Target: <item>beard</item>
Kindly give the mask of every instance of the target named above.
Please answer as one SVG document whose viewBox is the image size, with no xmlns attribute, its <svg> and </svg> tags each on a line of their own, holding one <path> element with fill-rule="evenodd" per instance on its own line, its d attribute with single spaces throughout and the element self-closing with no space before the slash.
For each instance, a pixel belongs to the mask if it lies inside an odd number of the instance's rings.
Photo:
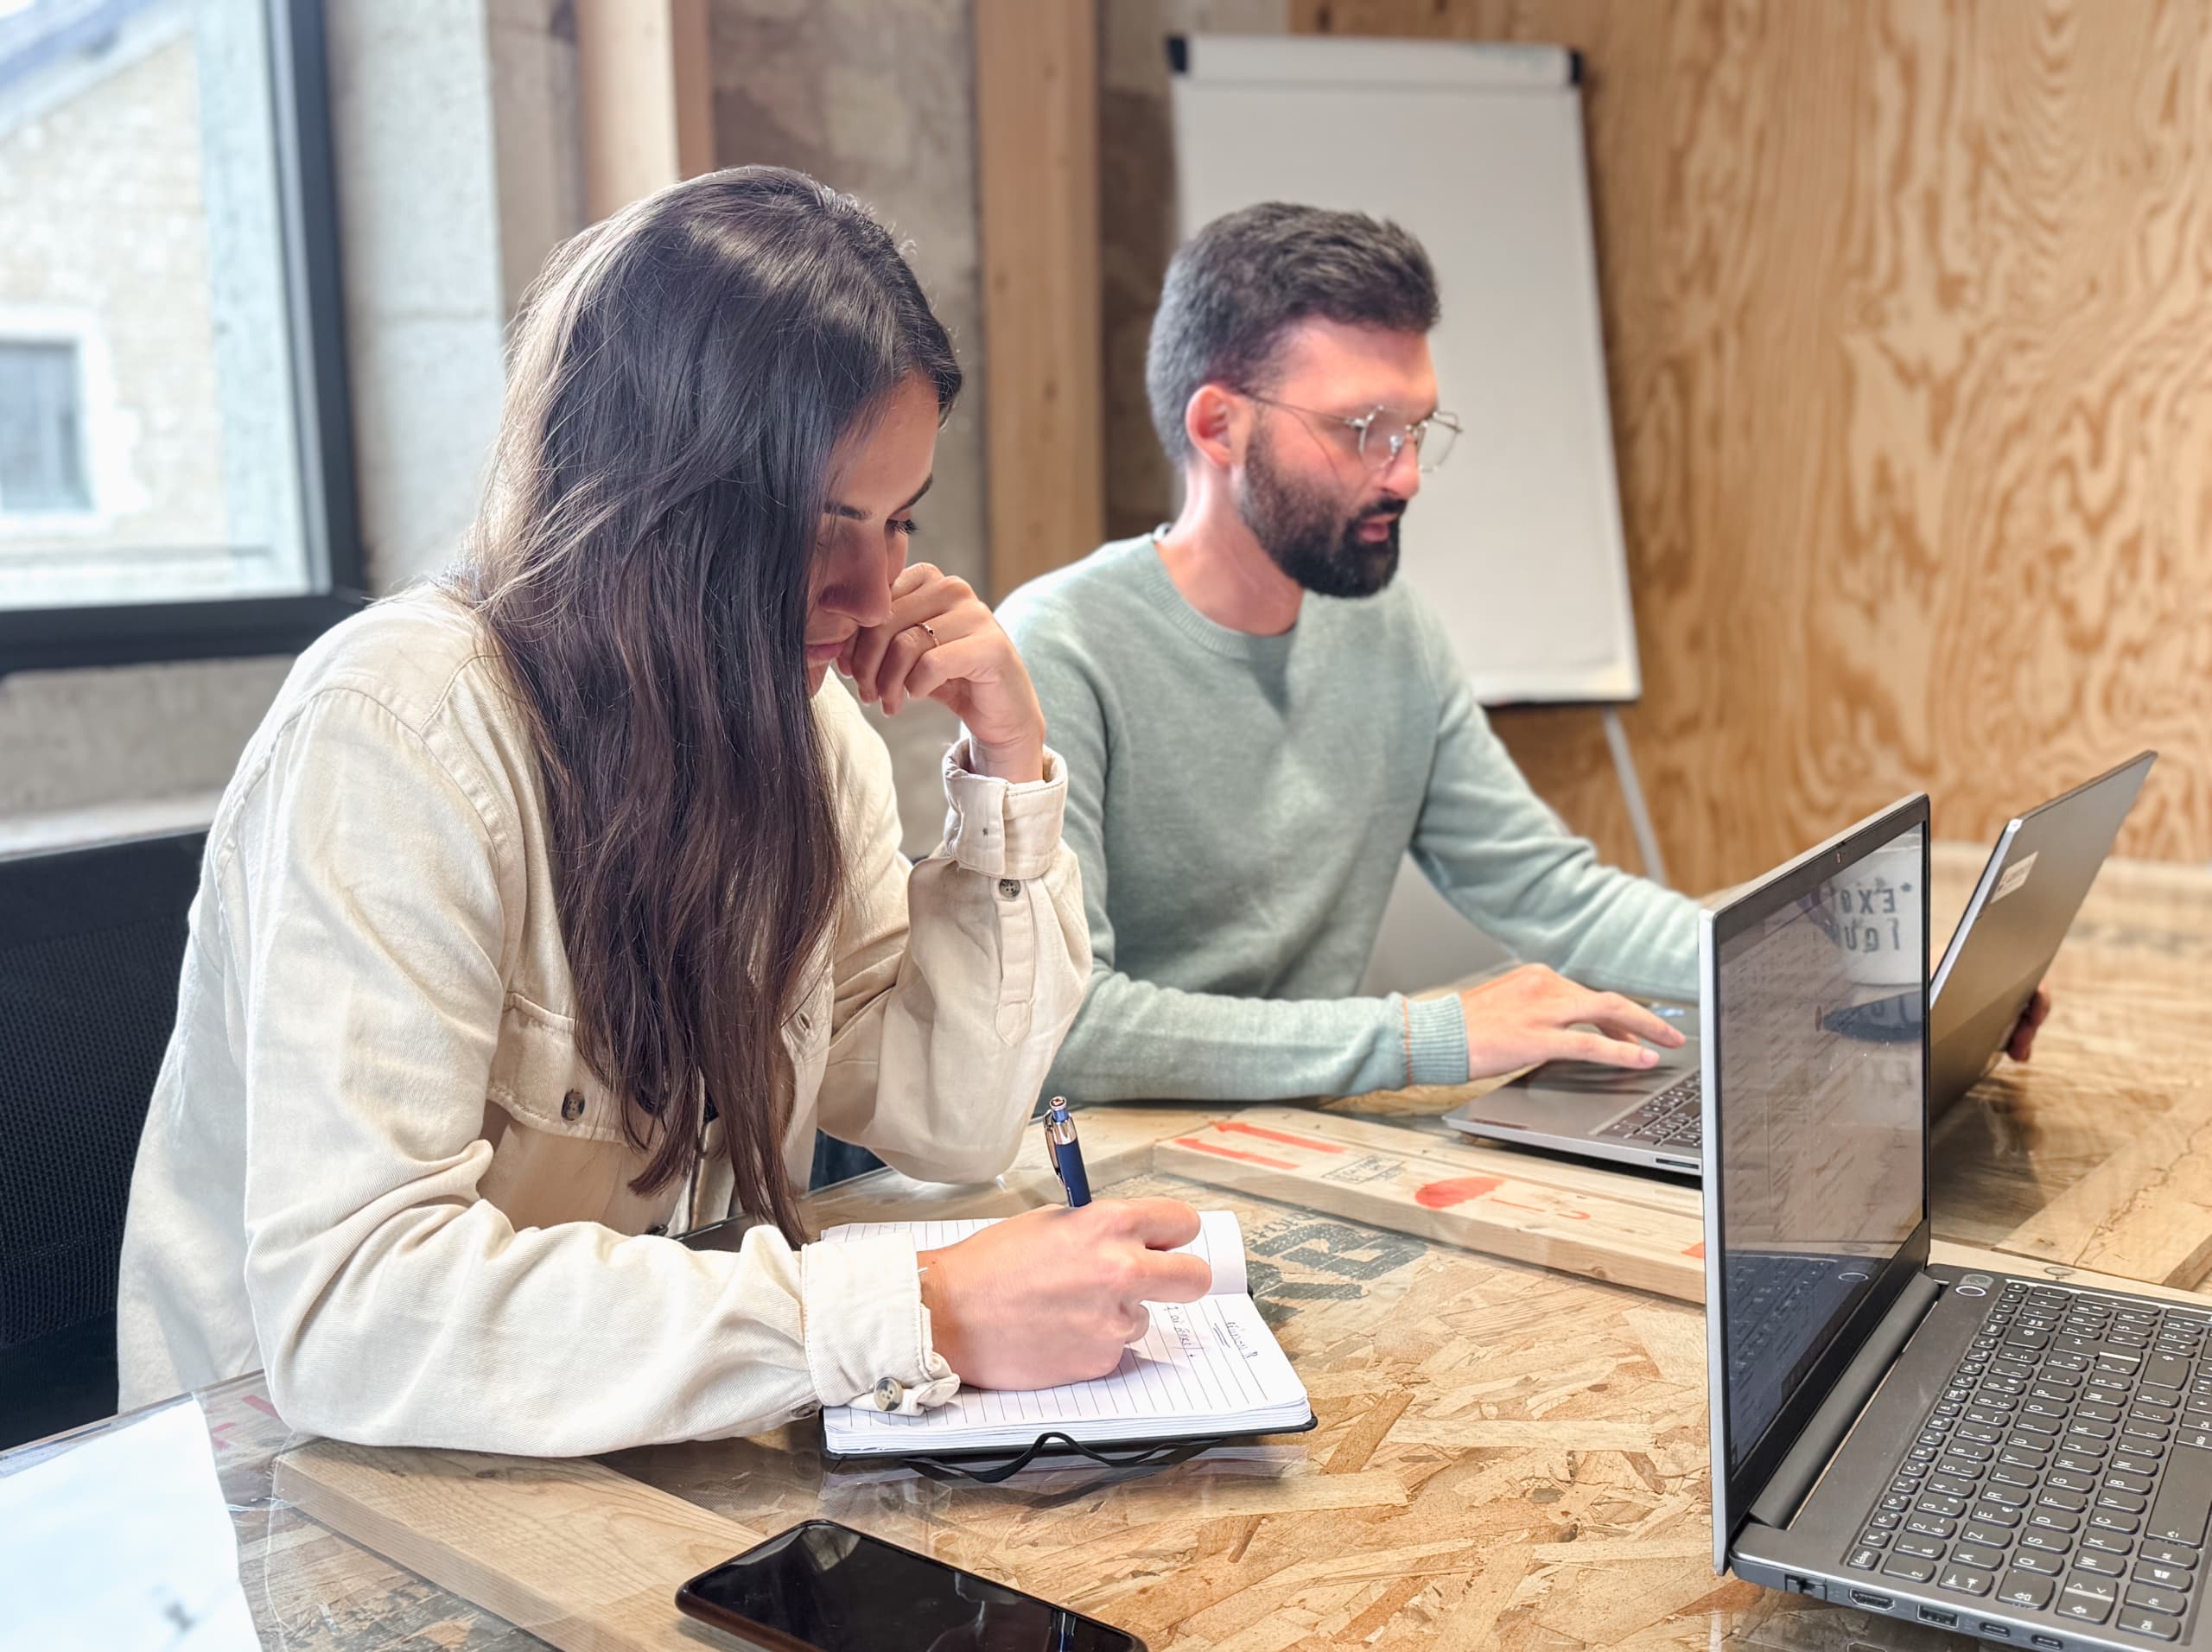
<svg viewBox="0 0 2212 1652">
<path fill-rule="evenodd" d="M 1236 501 L 1243 522 L 1282 572 L 1308 592 L 1332 598 L 1370 597 L 1386 588 L 1395 575 L 1400 558 L 1399 523 L 1406 501 L 1390 497 L 1347 518 L 1340 499 L 1286 477 L 1274 464 L 1269 443 L 1263 439 L 1250 447 Z M 1377 520 L 1389 523 L 1387 537 L 1371 543 L 1358 537 L 1361 528 Z"/>
</svg>

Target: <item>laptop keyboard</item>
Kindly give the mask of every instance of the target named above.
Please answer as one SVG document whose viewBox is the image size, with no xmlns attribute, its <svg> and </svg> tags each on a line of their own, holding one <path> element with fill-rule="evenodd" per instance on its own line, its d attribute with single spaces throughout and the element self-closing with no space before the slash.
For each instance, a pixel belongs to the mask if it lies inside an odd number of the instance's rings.
<svg viewBox="0 0 2212 1652">
<path fill-rule="evenodd" d="M 1701 1148 L 1701 1074 L 1694 1072 L 1647 1100 L 1637 1108 L 1596 1132 L 1597 1136 L 1629 1141 L 1638 1145 L 1675 1149 L 1694 1156 Z"/>
<path fill-rule="evenodd" d="M 2202 1588 L 2209 1511 L 2212 1511 L 2212 1358 L 2206 1356 L 2207 1316 L 2125 1299 L 2012 1282 L 2000 1294 L 1847 1556 L 1847 1566 L 2018 1611 L 2175 1642 Z"/>
</svg>

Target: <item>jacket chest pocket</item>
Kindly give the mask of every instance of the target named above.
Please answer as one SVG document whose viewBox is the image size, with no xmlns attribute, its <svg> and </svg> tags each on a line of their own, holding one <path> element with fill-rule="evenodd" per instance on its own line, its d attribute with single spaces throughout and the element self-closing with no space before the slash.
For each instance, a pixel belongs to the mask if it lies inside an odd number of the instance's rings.
<svg viewBox="0 0 2212 1652">
<path fill-rule="evenodd" d="M 522 1125 L 555 1135 L 605 1142 L 626 1142 L 620 1101 L 591 1072 L 578 1053 L 573 1021 L 511 992 L 502 1013 L 499 1036 L 487 1090 L 487 1098 Z"/>
</svg>

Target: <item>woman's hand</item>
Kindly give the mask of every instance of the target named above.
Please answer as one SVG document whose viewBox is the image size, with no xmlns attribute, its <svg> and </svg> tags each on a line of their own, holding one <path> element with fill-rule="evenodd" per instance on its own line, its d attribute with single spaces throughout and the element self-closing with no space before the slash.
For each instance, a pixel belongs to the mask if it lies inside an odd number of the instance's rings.
<svg viewBox="0 0 2212 1652">
<path fill-rule="evenodd" d="M 1597 992 L 1568 981 L 1544 965 L 1523 965 L 1460 994 L 1469 1052 L 1471 1078 L 1497 1076 L 1544 1061 L 1567 1059 L 1636 1069 L 1655 1065 L 1658 1054 L 1640 1039 L 1669 1049 L 1684 1045 L 1685 1036 L 1645 1007 L 1618 994 Z"/>
<path fill-rule="evenodd" d="M 968 728 L 979 772 L 1020 783 L 1043 778 L 1045 721 L 1035 692 L 1017 651 L 989 609 L 968 583 L 925 562 L 906 567 L 891 586 L 892 612 L 886 624 L 857 631 L 839 663 L 864 702 L 879 702 L 887 715 L 895 715 L 914 698 L 931 698 L 950 708 Z"/>
<path fill-rule="evenodd" d="M 1177 1200 L 1145 1198 L 1096 1202 L 1078 1209 L 1042 1207 L 1000 1222 L 950 1247 L 920 1254 L 923 1303 L 930 1311 L 933 1345 L 966 1383 L 984 1388 L 1025 1389 L 1092 1380 L 1115 1369 L 1126 1345 L 1144 1337 L 1150 1322 L 1143 1303 L 1196 1301 L 1211 1288 L 1211 1270 L 1204 1260 L 1173 1249 L 1196 1238 L 1200 1226 L 1196 1210 Z"/>
</svg>

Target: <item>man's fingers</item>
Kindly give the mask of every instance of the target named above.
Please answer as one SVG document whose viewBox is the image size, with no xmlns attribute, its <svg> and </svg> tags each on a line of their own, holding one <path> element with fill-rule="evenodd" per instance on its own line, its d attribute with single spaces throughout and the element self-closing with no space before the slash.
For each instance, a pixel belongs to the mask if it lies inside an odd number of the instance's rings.
<svg viewBox="0 0 2212 1652">
<path fill-rule="evenodd" d="M 1633 1036 L 1671 1049 L 1687 1042 L 1684 1034 L 1644 1007 L 1618 994 L 1599 994 L 1598 1003 L 1588 1015 L 1580 1017 L 1618 1036 Z"/>
<path fill-rule="evenodd" d="M 1569 1059 L 1623 1068 L 1647 1068 L 1657 1063 L 1657 1052 L 1638 1043 L 1595 1033 L 1564 1032 L 1556 1034 L 1556 1044 L 1545 1053 L 1544 1059 Z"/>
<path fill-rule="evenodd" d="M 1198 1237 L 1202 1225 L 1197 1210 L 1183 1201 L 1163 1198 L 1141 1198 L 1112 1202 L 1110 1207 L 1122 1233 L 1153 1249 L 1166 1251 L 1190 1243 Z"/>
<path fill-rule="evenodd" d="M 1187 1253 L 1170 1250 L 1150 1250 L 1141 1254 L 1132 1270 L 1137 1294 L 1141 1300 L 1176 1303 L 1198 1300 L 1208 1293 L 1212 1285 L 1212 1271 L 1206 1261 Z"/>
</svg>

